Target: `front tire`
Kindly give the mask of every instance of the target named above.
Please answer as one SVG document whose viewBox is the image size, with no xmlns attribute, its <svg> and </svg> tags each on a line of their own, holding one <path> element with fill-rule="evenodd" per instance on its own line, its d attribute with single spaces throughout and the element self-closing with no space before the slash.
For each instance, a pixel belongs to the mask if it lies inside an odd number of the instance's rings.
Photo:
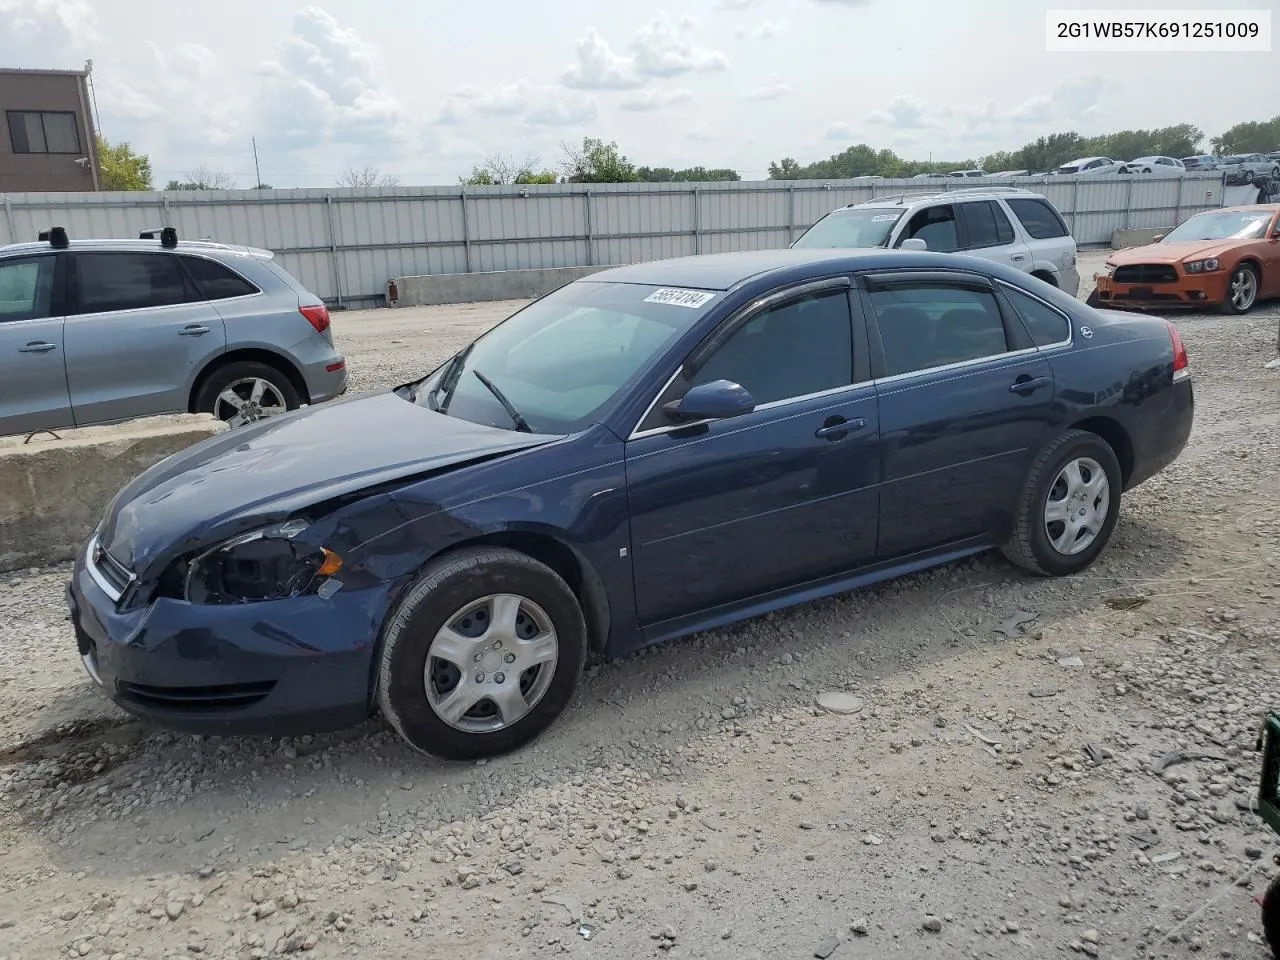
<svg viewBox="0 0 1280 960">
<path fill-rule="evenodd" d="M 1246 314 L 1256 303 L 1259 286 L 1259 273 L 1251 264 L 1244 263 L 1237 266 L 1229 279 L 1226 298 L 1222 305 L 1222 312 L 1230 314 Z"/>
<path fill-rule="evenodd" d="M 1070 429 L 1046 448 L 1034 462 L 1017 508 L 1012 536 L 1000 549 L 1012 563 L 1034 573 L 1055 577 L 1068 576 L 1084 570 L 1094 562 L 1109 541 L 1118 517 L 1122 483 L 1119 461 L 1111 447 L 1096 434 Z"/>
<path fill-rule="evenodd" d="M 377 705 L 390 724 L 414 748 L 442 759 L 464 761 L 497 756 L 527 744 L 549 727 L 570 701 L 582 672 L 587 649 L 587 632 L 581 608 L 570 587 L 552 569 L 524 554 L 503 547 L 464 548 L 429 565 L 399 602 L 386 627 L 377 683 Z"/>
</svg>

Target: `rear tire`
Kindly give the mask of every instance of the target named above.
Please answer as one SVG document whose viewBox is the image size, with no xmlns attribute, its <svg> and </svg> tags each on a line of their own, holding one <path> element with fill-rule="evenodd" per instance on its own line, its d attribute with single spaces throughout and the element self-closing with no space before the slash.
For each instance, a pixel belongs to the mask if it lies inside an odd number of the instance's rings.
<svg viewBox="0 0 1280 960">
<path fill-rule="evenodd" d="M 1094 562 L 1109 541 L 1118 517 L 1122 482 L 1119 462 L 1112 448 L 1097 435 L 1079 430 L 1069 430 L 1043 450 L 1032 466 L 1016 511 L 1012 536 L 1000 548 L 1012 563 L 1036 574 L 1057 577 L 1068 576 L 1084 570 Z"/>
<path fill-rule="evenodd" d="M 1264 935 L 1274 957 L 1280 960 L 1280 875 L 1271 880 L 1261 899 L 1261 910 Z"/>
<path fill-rule="evenodd" d="M 210 413 L 219 419 L 232 422 L 238 414 L 232 395 L 243 405 L 257 394 L 257 407 L 264 417 L 298 409 L 301 401 L 297 391 L 287 375 L 277 368 L 258 361 L 237 361 L 212 371 L 197 390 L 193 405 L 196 412 Z"/>
<path fill-rule="evenodd" d="M 1222 313 L 1238 315 L 1247 313 L 1255 305 L 1260 285 L 1260 277 L 1258 271 L 1250 264 L 1244 263 L 1238 265 L 1232 273 L 1228 283 L 1227 295 L 1221 306 Z"/>
<path fill-rule="evenodd" d="M 460 550 L 429 565 L 409 588 L 387 621 L 377 680 L 377 704 L 387 721 L 416 750 L 447 760 L 465 761 L 496 756 L 526 745 L 549 727 L 569 703 L 582 673 L 588 645 L 583 611 L 571 589 L 556 572 L 525 554 L 505 548 L 485 547 Z"/>
</svg>

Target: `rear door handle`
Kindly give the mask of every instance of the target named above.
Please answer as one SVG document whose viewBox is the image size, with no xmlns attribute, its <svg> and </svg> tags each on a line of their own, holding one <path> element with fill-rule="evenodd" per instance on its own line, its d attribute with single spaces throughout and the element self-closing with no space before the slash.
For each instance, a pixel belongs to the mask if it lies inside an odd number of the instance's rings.
<svg viewBox="0 0 1280 960">
<path fill-rule="evenodd" d="M 201 325 L 190 325 L 179 331 L 179 335 L 186 336 L 199 336 L 209 332 L 209 327 Z"/>
<path fill-rule="evenodd" d="M 846 434 L 865 428 L 867 422 L 863 419 L 859 418 L 850 420 L 840 419 L 835 422 L 830 422 L 815 431 L 815 437 L 825 439 L 837 439 Z"/>
<path fill-rule="evenodd" d="M 56 345 L 48 342 L 37 341 L 31 342 L 19 348 L 19 352 L 28 353 L 44 353 L 56 349 Z"/>
<path fill-rule="evenodd" d="M 1043 387 L 1050 386 L 1053 380 L 1049 377 L 1038 377 L 1036 378 L 1020 378 L 1013 383 L 1009 388 L 1010 393 L 1023 394 L 1029 394 Z"/>
</svg>

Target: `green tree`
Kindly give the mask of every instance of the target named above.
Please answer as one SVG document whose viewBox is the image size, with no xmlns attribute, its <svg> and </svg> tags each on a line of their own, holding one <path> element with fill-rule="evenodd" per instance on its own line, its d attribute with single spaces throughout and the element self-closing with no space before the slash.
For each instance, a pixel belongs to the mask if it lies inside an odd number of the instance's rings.
<svg viewBox="0 0 1280 960">
<path fill-rule="evenodd" d="M 1210 139 L 1214 152 L 1220 155 L 1243 153 L 1268 152 L 1280 149 L 1280 114 L 1268 121 L 1262 122 L 1248 122 L 1237 124 L 1227 130 L 1220 136 Z"/>
<path fill-rule="evenodd" d="M 532 154 L 521 161 L 499 154 L 494 154 L 486 158 L 482 164 L 474 167 L 470 175 L 459 179 L 462 185 L 540 184 L 554 184 L 559 180 L 555 172 L 544 169 L 540 171 L 535 169 L 540 166 L 540 160 Z"/>
<path fill-rule="evenodd" d="M 153 189 L 151 164 L 148 156 L 134 152 L 128 143 L 110 144 L 99 135 L 96 140 L 96 146 L 100 171 L 100 181 L 102 189 L 108 191 L 145 191 Z"/>
<path fill-rule="evenodd" d="M 740 181 L 741 177 L 736 170 L 725 168 L 709 169 L 699 166 L 679 170 L 667 167 L 652 168 L 643 166 L 636 169 L 637 179 L 642 182 L 711 182 Z"/>
<path fill-rule="evenodd" d="M 560 144 L 565 155 L 561 165 L 568 183 L 603 183 L 636 182 L 638 178 L 636 167 L 620 151 L 616 142 L 606 142 L 597 138 L 585 137 L 579 147 L 564 143 Z"/>
</svg>

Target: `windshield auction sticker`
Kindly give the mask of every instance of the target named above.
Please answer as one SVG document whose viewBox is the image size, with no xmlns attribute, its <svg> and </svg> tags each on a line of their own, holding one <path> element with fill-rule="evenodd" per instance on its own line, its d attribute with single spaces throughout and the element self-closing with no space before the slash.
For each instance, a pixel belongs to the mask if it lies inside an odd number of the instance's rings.
<svg viewBox="0 0 1280 960">
<path fill-rule="evenodd" d="M 644 302 L 652 302 L 678 306 L 695 309 L 702 307 L 716 295 L 714 293 L 703 291 L 663 288 L 655 291 L 646 298 Z"/>
</svg>

